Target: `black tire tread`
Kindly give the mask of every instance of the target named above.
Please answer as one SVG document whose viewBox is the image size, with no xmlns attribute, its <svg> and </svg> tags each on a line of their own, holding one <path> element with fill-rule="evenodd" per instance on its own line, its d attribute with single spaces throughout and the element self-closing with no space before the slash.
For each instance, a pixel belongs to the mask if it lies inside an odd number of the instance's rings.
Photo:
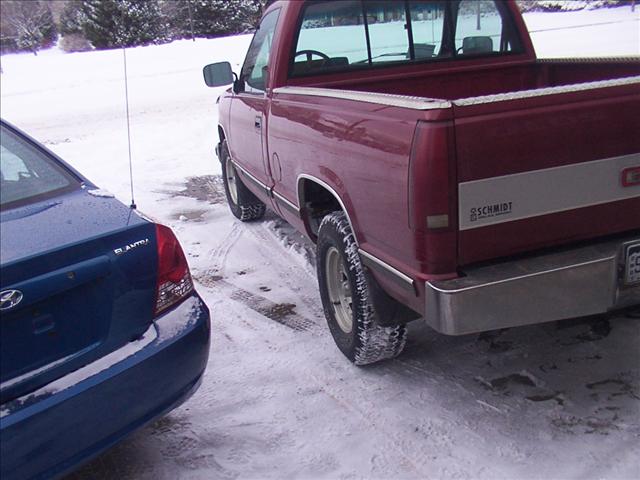
<svg viewBox="0 0 640 480">
<path fill-rule="evenodd" d="M 229 190 L 226 173 L 226 162 L 230 161 L 230 156 L 226 140 L 222 142 L 220 150 L 220 160 L 222 164 L 222 170 L 223 182 L 228 205 L 233 215 L 240 220 L 244 222 L 255 221 L 261 219 L 264 215 L 266 211 L 266 205 L 255 196 L 244 184 L 236 172 L 237 204 L 232 199 Z"/>
<path fill-rule="evenodd" d="M 357 244 L 348 220 L 344 212 L 338 211 L 325 216 L 321 223 L 319 230 L 318 249 L 319 257 L 322 247 L 322 242 L 326 242 L 329 230 L 335 232 L 342 240 L 344 247 L 342 252 L 349 270 L 355 277 L 356 290 L 353 294 L 359 296 L 359 301 L 354 303 L 356 310 L 354 314 L 354 327 L 357 338 L 352 347 L 345 352 L 336 338 L 337 344 L 347 358 L 357 365 L 365 365 L 396 357 L 403 351 L 406 341 L 406 325 L 382 326 L 377 324 L 377 313 L 374 308 L 368 283 L 358 250 Z M 317 263 L 319 280 L 325 314 L 331 331 L 334 336 L 343 334 L 337 325 L 332 325 L 333 319 L 332 307 L 323 299 L 328 297 L 321 289 L 326 289 L 320 269 L 324 268 L 324 259 L 318 258 Z"/>
</svg>

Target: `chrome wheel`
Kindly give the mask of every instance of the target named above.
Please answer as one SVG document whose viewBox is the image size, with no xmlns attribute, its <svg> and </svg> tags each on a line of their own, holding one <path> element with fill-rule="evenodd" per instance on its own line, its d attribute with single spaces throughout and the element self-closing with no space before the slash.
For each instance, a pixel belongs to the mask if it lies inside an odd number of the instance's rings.
<svg viewBox="0 0 640 480">
<path fill-rule="evenodd" d="M 336 247 L 331 247 L 327 250 L 325 267 L 327 288 L 329 299 L 333 307 L 338 325 L 343 332 L 349 333 L 353 330 L 352 294 L 349 280 L 342 256 Z"/>
<path fill-rule="evenodd" d="M 225 163 L 225 175 L 227 183 L 229 194 L 233 203 L 236 204 L 238 203 L 238 191 L 237 184 L 236 171 L 231 161 L 228 158 Z"/>
</svg>

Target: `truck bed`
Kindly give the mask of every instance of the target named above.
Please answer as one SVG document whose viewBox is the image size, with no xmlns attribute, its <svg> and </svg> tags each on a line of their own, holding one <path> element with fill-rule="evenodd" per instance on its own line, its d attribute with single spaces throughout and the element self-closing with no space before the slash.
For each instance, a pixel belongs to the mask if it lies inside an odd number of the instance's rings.
<svg viewBox="0 0 640 480">
<path fill-rule="evenodd" d="M 623 188 L 620 178 L 622 170 L 639 166 L 640 136 L 640 61 L 636 58 L 601 60 L 547 60 L 517 65 L 462 66 L 452 73 L 450 64 L 445 73 L 435 69 L 412 74 L 396 68 L 385 77 L 378 74 L 374 80 L 359 78 L 326 81 L 311 88 L 298 91 L 320 96 L 323 88 L 327 97 L 366 101 L 369 93 L 385 94 L 376 101 L 400 107 L 404 104 L 399 96 L 392 101 L 388 94 L 408 96 L 414 106 L 424 99 L 426 108 L 450 110 L 455 134 L 455 157 L 457 185 L 457 260 L 453 268 L 603 236 L 640 229 L 640 199 L 635 188 Z M 478 209 L 505 205 L 480 219 L 474 212 Z M 288 87 L 279 91 L 296 91 Z"/>
<path fill-rule="evenodd" d="M 493 60 L 486 60 L 480 65 L 476 63 L 461 63 L 453 67 L 450 61 L 440 67 L 432 64 L 429 69 L 411 67 L 398 67 L 390 68 L 387 74 L 379 72 L 373 77 L 352 71 L 349 76 L 336 75 L 319 83 L 307 84 L 306 86 L 362 91 L 453 100 L 570 85 L 598 81 L 609 80 L 640 75 L 640 57 L 622 57 L 621 58 L 567 59 L 554 59 L 519 62 L 505 62 L 503 57 Z"/>
</svg>

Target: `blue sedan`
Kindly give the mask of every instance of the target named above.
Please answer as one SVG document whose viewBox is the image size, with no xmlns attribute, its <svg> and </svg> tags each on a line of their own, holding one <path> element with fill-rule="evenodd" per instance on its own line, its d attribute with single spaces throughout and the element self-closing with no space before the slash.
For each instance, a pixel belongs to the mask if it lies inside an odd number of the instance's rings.
<svg viewBox="0 0 640 480">
<path fill-rule="evenodd" d="M 183 250 L 170 228 L 155 223 L 103 192 L 44 147 L 9 124 L 2 122 L 0 168 L 0 476 L 3 480 L 57 477 L 79 466 L 135 430 L 183 403 L 199 387 L 208 359 L 210 335 L 209 310 L 195 291 Z"/>
</svg>

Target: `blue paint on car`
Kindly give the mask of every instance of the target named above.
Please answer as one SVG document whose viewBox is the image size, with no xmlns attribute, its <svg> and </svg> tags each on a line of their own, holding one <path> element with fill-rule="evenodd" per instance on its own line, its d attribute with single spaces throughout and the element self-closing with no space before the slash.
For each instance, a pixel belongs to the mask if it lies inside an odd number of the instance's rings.
<svg viewBox="0 0 640 480">
<path fill-rule="evenodd" d="M 94 191 L 97 187 L 52 153 L 14 127 L 2 121 L 0 232 L 0 476 L 3 480 L 53 477 L 66 473 L 103 451 L 131 432 L 184 402 L 199 385 L 208 360 L 210 332 L 208 309 L 195 290 L 182 249 L 170 229 L 154 223 L 112 197 Z"/>
</svg>

